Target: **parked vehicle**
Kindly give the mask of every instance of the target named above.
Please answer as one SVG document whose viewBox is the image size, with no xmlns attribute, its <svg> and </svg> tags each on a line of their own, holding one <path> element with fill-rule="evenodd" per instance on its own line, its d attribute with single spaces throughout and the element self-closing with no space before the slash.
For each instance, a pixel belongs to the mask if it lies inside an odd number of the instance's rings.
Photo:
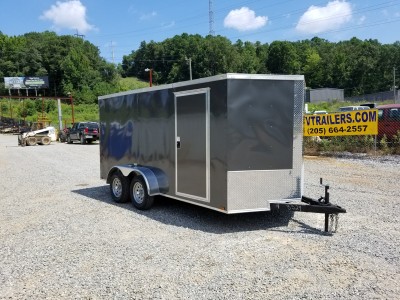
<svg viewBox="0 0 400 300">
<path fill-rule="evenodd" d="M 377 104 L 375 103 L 363 103 L 359 105 L 362 106 L 366 106 L 370 108 L 376 108 Z"/>
<path fill-rule="evenodd" d="M 48 127 L 31 131 L 23 132 L 22 131 L 20 135 L 18 135 L 18 144 L 22 146 L 33 146 L 37 144 L 42 145 L 49 145 L 51 142 L 56 140 L 56 135 L 55 128 L 51 126 Z"/>
<path fill-rule="evenodd" d="M 372 108 L 368 106 L 346 106 L 344 107 L 340 107 L 339 110 L 341 112 L 351 111 L 358 110 L 364 110 Z"/>
<path fill-rule="evenodd" d="M 329 113 L 325 110 L 316 110 L 316 112 L 315 110 L 313 114 L 327 114 Z"/>
<path fill-rule="evenodd" d="M 382 139 L 385 134 L 388 140 L 392 140 L 394 135 L 398 134 L 400 130 L 400 104 L 389 104 L 377 106 L 378 112 L 378 138 Z"/>
<path fill-rule="evenodd" d="M 99 138 L 99 127 L 98 123 L 94 122 L 78 122 L 80 123 L 76 123 L 71 127 L 73 128 L 68 128 L 66 135 L 67 142 L 70 144 L 74 141 L 78 141 L 82 144 L 89 143 L 91 143 L 98 140 Z"/>
<path fill-rule="evenodd" d="M 115 202 L 131 202 L 138 209 L 150 209 L 157 194 L 229 214 L 276 210 L 283 210 L 324 213 L 326 229 L 328 215 L 346 212 L 343 208 L 329 203 L 329 187 L 325 186 L 325 196 L 316 201 L 303 195 L 302 128 L 303 121 L 304 79 L 302 75 L 225 74 L 206 78 L 108 95 L 99 97 L 99 109 L 101 129 L 100 150 L 100 177 L 110 184 L 110 195 Z"/>
</svg>

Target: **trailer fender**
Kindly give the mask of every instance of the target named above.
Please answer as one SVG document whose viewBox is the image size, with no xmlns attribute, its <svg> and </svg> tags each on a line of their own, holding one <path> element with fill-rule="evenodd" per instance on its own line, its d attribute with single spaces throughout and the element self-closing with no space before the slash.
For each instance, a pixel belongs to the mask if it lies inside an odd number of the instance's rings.
<svg viewBox="0 0 400 300">
<path fill-rule="evenodd" d="M 157 168 L 147 166 L 129 165 L 119 165 L 114 167 L 109 171 L 106 183 L 110 183 L 110 179 L 114 172 L 119 171 L 126 177 L 130 177 L 133 172 L 135 176 L 141 175 L 144 179 L 150 196 L 162 194 L 168 192 L 169 188 L 168 179 L 165 173 L 161 170 Z"/>
</svg>

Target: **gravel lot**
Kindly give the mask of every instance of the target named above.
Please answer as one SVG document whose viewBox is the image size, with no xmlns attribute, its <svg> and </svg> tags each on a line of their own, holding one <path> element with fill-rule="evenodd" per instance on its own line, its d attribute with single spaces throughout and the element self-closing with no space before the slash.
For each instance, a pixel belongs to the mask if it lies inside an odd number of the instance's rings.
<svg viewBox="0 0 400 300">
<path fill-rule="evenodd" d="M 318 184 L 321 176 L 331 185 L 331 201 L 344 207 L 349 212 L 340 216 L 338 232 L 332 235 L 323 233 L 324 216 L 319 214 L 295 213 L 292 219 L 261 213 L 227 215 L 165 198 L 158 198 L 153 208 L 148 211 L 137 211 L 129 204 L 116 204 L 111 201 L 107 185 L 99 177 L 99 144 L 88 145 L 52 143 L 48 146 L 17 147 L 17 136 L 0 134 L 0 299 L 281 299 L 400 299 L 400 239 L 399 226 L 400 205 L 399 189 L 400 157 L 368 158 L 313 158 L 305 158 L 306 195 L 318 198 L 324 191 Z"/>
</svg>

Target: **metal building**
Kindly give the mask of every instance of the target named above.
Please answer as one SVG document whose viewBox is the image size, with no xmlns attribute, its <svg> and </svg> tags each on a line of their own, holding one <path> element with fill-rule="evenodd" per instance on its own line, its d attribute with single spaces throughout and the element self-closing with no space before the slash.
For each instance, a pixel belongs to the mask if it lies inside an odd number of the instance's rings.
<svg viewBox="0 0 400 300">
<path fill-rule="evenodd" d="M 326 102 L 331 102 L 335 100 L 340 101 L 344 101 L 344 90 L 342 89 L 330 88 L 320 88 L 318 89 L 306 89 L 306 95 L 305 102 L 311 103 Z"/>
</svg>

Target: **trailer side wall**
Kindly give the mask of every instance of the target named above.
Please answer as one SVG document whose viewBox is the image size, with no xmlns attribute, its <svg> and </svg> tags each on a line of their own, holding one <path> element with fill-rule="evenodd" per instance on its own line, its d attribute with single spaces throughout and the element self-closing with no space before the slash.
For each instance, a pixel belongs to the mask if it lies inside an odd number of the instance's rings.
<svg viewBox="0 0 400 300">
<path fill-rule="evenodd" d="M 136 163 L 140 165 L 156 167 L 160 169 L 168 176 L 169 190 L 166 195 L 220 209 L 226 208 L 227 182 L 227 120 L 227 95 L 226 91 L 227 81 L 223 79 L 195 84 L 190 84 L 151 91 L 134 91 L 120 95 L 113 95 L 99 99 L 101 136 L 100 143 L 100 156 L 101 178 L 106 178 L 109 170 L 116 165 L 131 164 Z M 195 133 L 199 126 L 205 127 L 197 111 L 203 106 L 196 91 L 205 89 L 209 90 L 208 125 L 208 136 L 201 137 Z M 182 149 L 177 150 L 175 133 L 176 126 L 175 101 L 188 102 L 187 106 L 180 106 L 178 122 L 184 122 L 180 134 L 184 134 L 181 141 Z M 201 149 L 206 146 L 201 143 L 206 137 L 208 141 L 209 160 L 206 166 Z M 203 187 L 207 184 L 209 198 L 203 196 Z M 208 175 L 205 182 L 200 172 L 207 171 Z M 176 157 L 180 157 L 178 175 L 176 172 L 177 164 Z M 181 151 L 183 155 L 176 155 L 176 151 Z M 182 188 L 180 194 L 176 189 Z M 179 188 L 176 181 L 179 177 Z M 181 95 L 187 93 L 186 97 Z M 188 149 L 192 152 L 186 153 Z"/>
</svg>

